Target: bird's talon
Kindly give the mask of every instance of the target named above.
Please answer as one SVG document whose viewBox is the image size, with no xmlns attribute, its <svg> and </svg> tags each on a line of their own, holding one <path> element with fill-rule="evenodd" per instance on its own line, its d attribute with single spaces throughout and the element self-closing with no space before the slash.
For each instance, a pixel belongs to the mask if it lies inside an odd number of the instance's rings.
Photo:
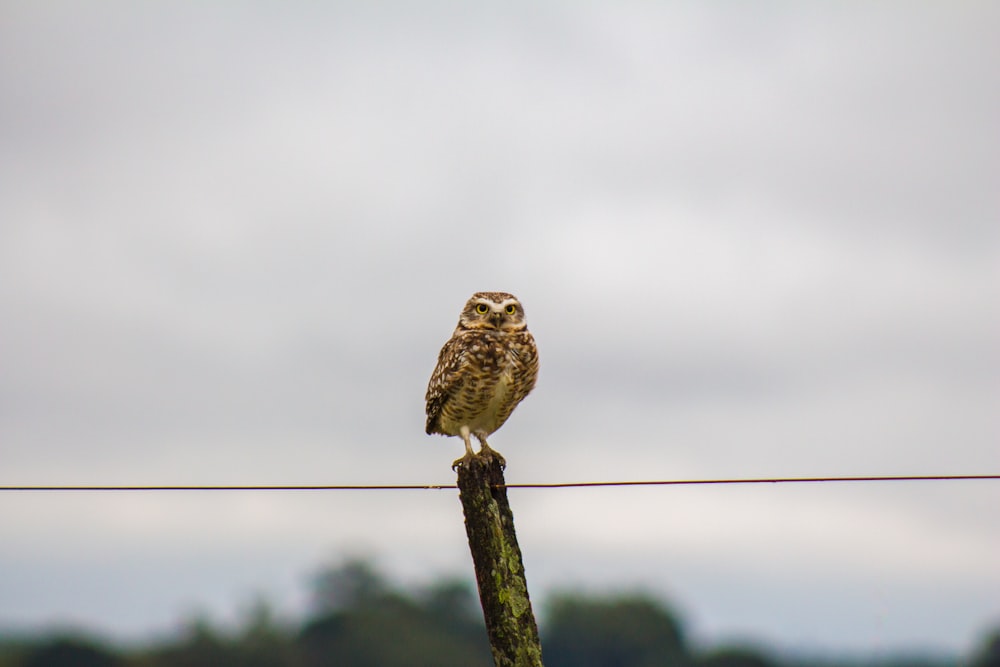
<svg viewBox="0 0 1000 667">
<path fill-rule="evenodd" d="M 475 455 L 470 452 L 460 458 L 455 460 L 452 465 L 452 470 L 457 471 L 459 467 L 464 467 L 474 459 Z"/>
<path fill-rule="evenodd" d="M 499 464 L 502 470 L 505 470 L 506 466 L 506 460 L 499 452 L 489 447 L 484 445 L 479 452 L 479 457 L 487 461 L 492 460 L 496 460 Z"/>
</svg>

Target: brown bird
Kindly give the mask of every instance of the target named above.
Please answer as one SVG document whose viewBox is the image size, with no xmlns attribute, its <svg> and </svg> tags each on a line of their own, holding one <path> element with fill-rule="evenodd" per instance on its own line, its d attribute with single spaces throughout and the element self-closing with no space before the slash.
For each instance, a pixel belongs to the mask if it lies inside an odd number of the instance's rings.
<svg viewBox="0 0 1000 667">
<path fill-rule="evenodd" d="M 506 421 L 514 409 L 535 386 L 538 370 L 538 354 L 533 336 L 527 329 L 523 308 L 517 298 L 510 294 L 501 292 L 476 292 L 462 310 L 456 330 L 440 351 L 437 365 L 430 379 L 426 395 L 426 433 L 462 437 L 466 448 L 465 456 L 455 461 L 453 468 L 466 463 L 476 456 L 471 446 L 470 435 L 474 435 L 482 445 L 478 456 L 486 457 L 495 456 L 504 464 L 503 458 L 487 444 L 486 438 L 499 429 Z"/>
</svg>

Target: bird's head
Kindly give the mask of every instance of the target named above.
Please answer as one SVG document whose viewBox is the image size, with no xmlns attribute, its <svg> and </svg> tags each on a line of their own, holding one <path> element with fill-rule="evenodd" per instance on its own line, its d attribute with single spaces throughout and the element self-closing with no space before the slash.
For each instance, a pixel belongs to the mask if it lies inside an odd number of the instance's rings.
<svg viewBox="0 0 1000 667">
<path fill-rule="evenodd" d="M 466 304 L 461 314 L 458 326 L 459 330 L 492 330 L 506 332 L 514 332 L 526 329 L 526 323 L 523 309 L 518 299 L 509 293 L 497 292 L 478 292 L 472 296 Z"/>
</svg>

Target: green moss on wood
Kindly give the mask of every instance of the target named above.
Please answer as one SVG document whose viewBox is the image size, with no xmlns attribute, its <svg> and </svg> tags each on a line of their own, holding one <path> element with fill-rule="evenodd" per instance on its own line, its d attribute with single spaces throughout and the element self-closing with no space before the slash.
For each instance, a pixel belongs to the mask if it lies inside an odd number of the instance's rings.
<svg viewBox="0 0 1000 667">
<path fill-rule="evenodd" d="M 542 667 L 541 650 L 537 627 L 531 607 L 520 551 L 514 530 L 513 518 L 507 499 L 503 470 L 496 459 L 476 459 L 458 469 L 458 485 L 465 515 L 466 528 L 475 567 L 480 597 L 495 663 L 499 667 Z"/>
</svg>

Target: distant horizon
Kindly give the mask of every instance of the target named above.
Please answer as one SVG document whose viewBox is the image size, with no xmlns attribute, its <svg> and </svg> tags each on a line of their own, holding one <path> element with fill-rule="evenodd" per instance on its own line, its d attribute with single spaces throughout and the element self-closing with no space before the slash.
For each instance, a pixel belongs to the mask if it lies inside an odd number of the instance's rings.
<svg viewBox="0 0 1000 667">
<path fill-rule="evenodd" d="M 556 587 L 540 594 L 531 589 L 532 603 L 543 637 L 549 620 L 549 603 L 554 596 L 570 595 L 596 601 L 623 599 L 647 599 L 659 605 L 678 620 L 692 649 L 703 653 L 728 648 L 747 648 L 781 659 L 826 663 L 873 663 L 890 662 L 897 658 L 918 659 L 922 662 L 963 664 L 987 637 L 1000 631 L 1000 622 L 993 625 L 984 624 L 982 632 L 969 647 L 958 651 L 923 645 L 881 647 L 869 652 L 832 647 L 782 646 L 757 637 L 740 635 L 705 638 L 692 631 L 681 609 L 690 609 L 688 602 L 669 599 L 655 593 L 631 587 L 616 589 L 586 590 Z M 89 639 L 121 650 L 142 649 L 167 641 L 178 640 L 195 625 L 206 623 L 209 628 L 226 636 L 239 631 L 259 605 L 264 605 L 273 616 L 276 623 L 290 631 L 318 613 L 304 605 L 295 610 L 276 608 L 268 596 L 252 596 L 236 607 L 222 613 L 205 609 L 194 611 L 176 620 L 171 628 L 149 628 L 137 634 L 119 633 L 112 628 L 101 628 L 82 621 L 52 622 L 19 629 L 0 622 L 0 643 L 25 641 L 34 642 L 63 637 Z M 354 562 L 366 563 L 389 585 L 391 592 L 417 597 L 430 587 L 446 582 L 461 582 L 479 605 L 474 575 L 444 574 L 431 581 L 417 584 L 395 578 L 378 567 L 378 559 L 348 554 L 338 561 L 327 563 L 326 568 L 338 568 Z M 481 622 L 481 612 L 476 606 L 476 618 Z"/>
</svg>

